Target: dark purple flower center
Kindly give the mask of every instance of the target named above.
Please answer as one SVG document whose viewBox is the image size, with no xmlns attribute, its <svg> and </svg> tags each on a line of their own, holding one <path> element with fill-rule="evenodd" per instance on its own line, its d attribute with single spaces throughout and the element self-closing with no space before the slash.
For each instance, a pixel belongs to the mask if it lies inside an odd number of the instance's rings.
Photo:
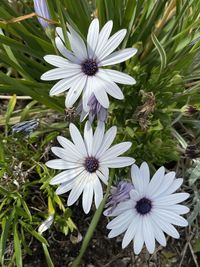
<svg viewBox="0 0 200 267">
<path fill-rule="evenodd" d="M 138 201 L 137 202 L 135 207 L 138 213 L 142 215 L 144 215 L 150 212 L 152 208 L 152 203 L 149 199 L 145 198 L 143 198 Z"/>
<path fill-rule="evenodd" d="M 82 70 L 86 75 L 91 76 L 95 75 L 98 70 L 98 66 L 96 62 L 97 61 L 95 61 L 91 59 L 88 59 L 82 63 Z"/>
<path fill-rule="evenodd" d="M 93 157 L 89 157 L 85 159 L 85 164 L 84 164 L 87 171 L 91 173 L 95 172 L 98 168 L 99 167 L 99 163 L 97 159 Z"/>
</svg>

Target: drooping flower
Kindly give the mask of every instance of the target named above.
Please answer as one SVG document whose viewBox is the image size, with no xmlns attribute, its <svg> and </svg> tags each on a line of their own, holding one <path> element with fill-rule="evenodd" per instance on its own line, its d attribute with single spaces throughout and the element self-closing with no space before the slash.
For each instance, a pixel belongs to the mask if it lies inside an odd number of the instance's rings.
<svg viewBox="0 0 200 267">
<path fill-rule="evenodd" d="M 118 204 L 129 199 L 130 199 L 130 191 L 134 188 L 132 184 L 128 182 L 124 181 L 120 181 L 117 186 L 111 189 L 111 194 L 108 199 L 108 203 L 104 206 L 107 208 L 104 212 L 105 217 L 106 216 L 108 216 L 111 214 Z"/>
<path fill-rule="evenodd" d="M 184 111 L 184 115 L 189 115 L 190 116 L 199 112 L 199 109 L 197 107 L 190 105 L 186 105 L 184 106 L 183 106 L 181 110 L 182 110 L 183 113 Z"/>
<path fill-rule="evenodd" d="M 54 215 L 52 214 L 50 215 L 49 216 L 40 226 L 39 225 L 38 232 L 41 234 L 50 228 L 53 223 L 54 219 Z"/>
<path fill-rule="evenodd" d="M 166 246 L 166 238 L 164 234 L 165 233 L 175 238 L 179 238 L 179 234 L 173 225 L 183 226 L 187 226 L 188 222 L 180 215 L 188 212 L 189 210 L 186 206 L 177 204 L 185 200 L 189 197 L 189 193 L 174 193 L 181 185 L 183 181 L 181 178 L 175 179 L 175 172 L 170 172 L 166 174 L 163 166 L 159 168 L 150 181 L 149 167 L 145 161 L 139 169 L 134 163 L 131 170 L 131 173 L 134 189 L 130 191 L 130 200 L 119 203 L 110 216 L 118 216 L 108 223 L 107 228 L 111 230 L 109 234 L 109 238 L 115 237 L 125 232 L 122 243 L 122 248 L 125 248 L 133 239 L 133 249 L 136 254 L 140 253 L 145 242 L 145 244 L 149 253 L 153 253 L 155 249 L 155 239 L 163 246 Z"/>
<path fill-rule="evenodd" d="M 34 1 L 34 5 L 35 13 L 40 16 L 43 17 L 43 18 L 38 17 L 38 20 L 43 28 L 45 29 L 51 26 L 50 25 L 50 24 L 42 18 L 48 19 L 50 20 L 51 19 L 49 11 L 47 5 L 46 0 L 32 0 Z"/>
<path fill-rule="evenodd" d="M 88 101 L 93 93 L 99 102 L 106 110 L 109 106 L 108 94 L 117 99 L 123 99 L 123 93 L 116 83 L 127 84 L 131 85 L 135 83 L 135 79 L 128 75 L 118 71 L 109 69 L 103 69 L 102 67 L 119 63 L 124 61 L 136 54 L 137 49 L 133 48 L 128 48 L 114 52 L 113 51 L 117 48 L 124 38 L 127 30 L 123 29 L 110 36 L 112 30 L 113 22 L 109 20 L 99 32 L 99 19 L 94 19 L 91 23 L 88 32 L 86 45 L 78 33 L 69 25 L 68 26 L 69 32 L 67 34 L 71 47 L 72 51 L 69 51 L 64 44 L 64 37 L 62 29 L 58 26 L 56 29 L 58 35 L 55 40 L 57 48 L 64 58 L 56 55 L 48 55 L 44 57 L 45 61 L 58 68 L 45 72 L 40 79 L 49 81 L 54 80 L 61 80 L 55 84 L 50 91 L 51 96 L 59 94 L 69 90 L 67 94 L 65 104 L 67 108 L 72 107 L 83 91 L 82 101 L 85 112 L 89 111 Z"/>
<path fill-rule="evenodd" d="M 118 157 L 130 148 L 131 144 L 130 142 L 124 142 L 110 147 L 116 135 L 116 127 L 111 127 L 105 134 L 105 127 L 104 123 L 99 123 L 94 133 L 94 135 L 91 125 L 87 120 L 84 130 L 84 139 L 75 125 L 71 123 L 69 127 L 70 134 L 73 141 L 73 143 L 67 139 L 61 136 L 58 136 L 58 141 L 63 148 L 53 146 L 52 151 L 59 159 L 50 160 L 46 164 L 48 167 L 64 171 L 55 176 L 49 183 L 53 185 L 57 184 L 61 184 L 56 191 L 57 194 L 62 194 L 71 190 L 67 203 L 69 206 L 75 203 L 82 193 L 82 204 L 84 212 L 89 213 L 94 195 L 95 206 L 98 207 L 103 197 L 102 185 L 101 185 L 100 180 L 106 184 L 109 176 L 109 168 L 119 168 L 131 165 L 134 163 L 134 159 L 129 157 Z"/>
<path fill-rule="evenodd" d="M 39 121 L 38 119 L 34 119 L 32 120 L 31 120 L 20 122 L 12 126 L 12 133 L 22 133 L 26 135 L 29 134 L 35 130 L 36 130 L 39 125 Z"/>
<path fill-rule="evenodd" d="M 77 114 L 80 114 L 80 121 L 82 122 L 88 116 L 90 123 L 92 123 L 96 115 L 98 121 L 105 122 L 106 122 L 108 114 L 107 108 L 106 110 L 100 103 L 99 103 L 94 94 L 93 93 L 90 97 L 88 102 L 89 110 L 88 112 L 85 112 L 83 108 L 82 101 L 79 104 L 76 111 Z"/>
</svg>

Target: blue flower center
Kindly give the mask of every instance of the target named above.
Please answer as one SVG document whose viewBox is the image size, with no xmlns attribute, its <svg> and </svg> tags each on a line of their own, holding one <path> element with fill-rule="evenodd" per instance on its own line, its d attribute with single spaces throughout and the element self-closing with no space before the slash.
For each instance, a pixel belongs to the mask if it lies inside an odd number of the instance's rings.
<svg viewBox="0 0 200 267">
<path fill-rule="evenodd" d="M 93 173 L 94 172 L 98 169 L 99 165 L 99 163 L 97 159 L 93 157 L 89 157 L 85 159 L 85 163 L 84 165 L 86 169 L 89 173 Z"/>
<path fill-rule="evenodd" d="M 88 59 L 82 63 L 82 70 L 86 75 L 91 76 L 95 75 L 98 70 L 98 66 L 96 62 L 97 61 L 95 61 L 91 59 Z"/>
<path fill-rule="evenodd" d="M 150 200 L 146 198 L 143 198 L 138 201 L 137 202 L 135 207 L 136 209 L 139 214 L 144 215 L 150 212 L 152 208 L 152 204 Z"/>
</svg>

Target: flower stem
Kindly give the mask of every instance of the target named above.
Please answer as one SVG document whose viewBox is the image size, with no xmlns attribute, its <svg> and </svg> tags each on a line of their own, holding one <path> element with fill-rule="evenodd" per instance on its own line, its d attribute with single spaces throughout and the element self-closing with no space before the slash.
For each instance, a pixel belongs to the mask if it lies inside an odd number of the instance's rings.
<svg viewBox="0 0 200 267">
<path fill-rule="evenodd" d="M 100 204 L 93 217 L 89 227 L 82 244 L 79 254 L 72 264 L 71 267 L 78 267 L 84 254 L 87 248 L 95 230 L 100 218 L 102 213 L 107 199 L 109 194 L 112 183 L 114 176 L 114 170 L 112 170 L 111 173 L 108 183 L 107 189 L 103 199 Z"/>
</svg>

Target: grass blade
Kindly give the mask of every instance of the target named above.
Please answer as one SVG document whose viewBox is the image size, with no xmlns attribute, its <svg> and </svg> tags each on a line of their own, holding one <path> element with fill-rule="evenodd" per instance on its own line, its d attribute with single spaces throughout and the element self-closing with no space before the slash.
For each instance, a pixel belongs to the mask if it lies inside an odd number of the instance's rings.
<svg viewBox="0 0 200 267">
<path fill-rule="evenodd" d="M 16 262 L 17 267 L 22 267 L 22 256 L 21 245 L 18 234 L 17 227 L 17 223 L 15 223 L 13 228 L 14 228 L 13 230 L 14 234 L 14 248 L 15 252 Z"/>
</svg>

